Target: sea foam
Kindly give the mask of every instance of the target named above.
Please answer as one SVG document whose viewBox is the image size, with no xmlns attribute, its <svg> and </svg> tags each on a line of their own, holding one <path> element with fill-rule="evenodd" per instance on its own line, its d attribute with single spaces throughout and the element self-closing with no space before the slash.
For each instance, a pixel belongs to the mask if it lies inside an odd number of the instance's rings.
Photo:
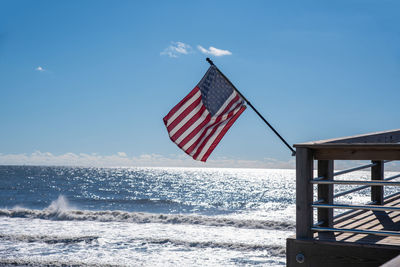
<svg viewBox="0 0 400 267">
<path fill-rule="evenodd" d="M 257 220 L 243 219 L 245 220 L 231 218 L 212 216 L 177 214 L 159 214 L 140 212 L 129 212 L 116 210 L 112 211 L 107 210 L 103 211 L 79 210 L 72 208 L 64 196 L 59 196 L 57 200 L 53 201 L 48 207 L 42 210 L 28 209 L 21 207 L 16 207 L 12 209 L 0 209 L 0 216 L 37 219 L 56 220 L 96 221 L 103 222 L 114 222 L 147 223 L 180 224 L 188 224 L 209 226 L 218 227 L 231 227 L 251 229 L 256 229 L 283 230 L 292 231 L 295 227 L 293 223 L 283 221 Z"/>
</svg>

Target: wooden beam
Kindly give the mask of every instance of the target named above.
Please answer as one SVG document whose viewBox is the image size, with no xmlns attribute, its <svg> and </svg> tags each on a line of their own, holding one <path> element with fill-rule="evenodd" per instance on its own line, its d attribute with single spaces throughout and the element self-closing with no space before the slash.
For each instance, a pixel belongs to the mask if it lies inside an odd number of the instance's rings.
<svg viewBox="0 0 400 267">
<path fill-rule="evenodd" d="M 334 174 L 334 160 L 318 160 L 318 177 L 324 177 L 324 180 L 334 180 L 333 172 Z M 333 204 L 333 184 L 327 185 L 326 183 L 325 185 L 321 184 L 322 185 L 318 185 L 318 200 L 323 200 L 322 204 Z M 333 227 L 333 209 L 329 209 L 319 208 L 318 211 L 318 222 L 323 221 L 322 227 Z"/>
<path fill-rule="evenodd" d="M 328 148 L 320 149 L 322 148 L 313 149 L 315 159 L 322 160 L 400 160 L 400 147 L 395 149 L 379 148 L 374 148 L 362 147 L 354 148 L 351 147 L 347 148 Z"/>
<path fill-rule="evenodd" d="M 400 150 L 400 143 L 395 143 L 391 144 L 387 143 L 338 143 L 314 144 L 311 144 L 306 143 L 302 144 L 295 144 L 294 147 L 299 148 L 301 147 L 306 148 L 317 149 L 321 148 L 322 149 L 331 148 L 352 149 L 380 149 L 391 150 L 396 149 Z"/>
<path fill-rule="evenodd" d="M 311 149 L 305 148 L 298 148 L 296 151 L 296 239 L 313 239 L 313 234 L 311 228 L 313 224 L 313 209 L 311 205 L 313 201 L 313 186 L 310 182 L 311 179 L 313 179 L 313 154 Z"/>
<path fill-rule="evenodd" d="M 400 129 L 396 129 L 394 130 L 384 131 L 359 135 L 330 139 L 315 141 L 310 142 L 306 143 L 302 143 L 305 145 L 307 144 L 310 145 L 316 144 L 339 143 L 396 143 L 400 142 Z"/>
<path fill-rule="evenodd" d="M 382 161 L 373 161 L 371 162 L 376 164 L 375 166 L 371 167 L 371 180 L 384 180 L 384 162 Z M 375 203 L 374 204 L 378 205 L 382 205 L 384 201 L 384 190 L 383 186 L 371 186 L 371 201 Z"/>
<path fill-rule="evenodd" d="M 328 267 L 355 267 L 376 267 L 381 265 L 399 255 L 400 251 L 400 246 L 388 246 L 376 244 L 365 244 L 346 242 L 327 242 L 311 240 L 296 240 L 288 237 L 287 242 L 287 250 L 286 254 L 287 264 L 288 267 L 321 267 L 319 266 Z M 303 262 L 298 262 L 298 258 L 303 259 Z M 300 253 L 303 257 L 297 257 Z M 398 265 L 388 265 L 391 266 L 400 266 Z"/>
</svg>

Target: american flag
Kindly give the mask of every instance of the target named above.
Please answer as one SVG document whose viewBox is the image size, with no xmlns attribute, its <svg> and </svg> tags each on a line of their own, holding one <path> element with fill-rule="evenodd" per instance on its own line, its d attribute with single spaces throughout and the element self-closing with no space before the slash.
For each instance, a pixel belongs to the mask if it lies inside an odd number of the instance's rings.
<svg viewBox="0 0 400 267">
<path fill-rule="evenodd" d="M 205 162 L 227 131 L 246 108 L 245 102 L 236 91 L 233 87 L 213 64 L 208 70 L 202 79 L 193 90 L 174 107 L 163 119 L 171 140 L 186 153 L 196 160 L 204 161 Z"/>
</svg>

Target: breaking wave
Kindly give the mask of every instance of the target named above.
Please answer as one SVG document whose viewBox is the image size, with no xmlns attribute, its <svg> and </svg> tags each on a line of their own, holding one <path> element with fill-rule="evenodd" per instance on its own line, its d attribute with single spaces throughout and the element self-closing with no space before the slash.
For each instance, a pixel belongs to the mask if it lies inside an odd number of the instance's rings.
<svg viewBox="0 0 400 267">
<path fill-rule="evenodd" d="M 284 257 L 286 254 L 286 249 L 284 246 L 274 245 L 249 244 L 243 243 L 230 243 L 226 242 L 204 241 L 188 241 L 165 238 L 163 239 L 143 239 L 143 243 L 160 244 L 171 244 L 175 246 L 181 246 L 195 248 L 219 248 L 224 249 L 246 251 L 263 250 L 267 250 L 271 256 L 279 256 Z"/>
<path fill-rule="evenodd" d="M 157 214 L 140 212 L 112 211 L 108 210 L 104 211 L 76 210 L 71 208 L 65 198 L 61 196 L 56 200 L 52 202 L 48 207 L 42 210 L 28 209 L 20 207 L 16 207 L 12 209 L 0 209 L 0 216 L 16 218 L 27 218 L 36 219 L 59 220 L 86 221 L 113 222 L 150 223 L 179 224 L 188 224 L 220 227 L 227 226 L 239 228 L 254 229 L 264 229 L 290 231 L 294 230 L 295 226 L 293 223 L 261 220 L 243 220 L 220 217 L 215 217 L 196 215 L 172 214 Z"/>
<path fill-rule="evenodd" d="M 241 220 L 217 217 L 210 217 L 195 215 L 169 214 L 157 214 L 137 212 L 111 211 L 99 211 L 77 210 L 53 211 L 45 209 L 43 210 L 35 210 L 20 208 L 8 210 L 6 209 L 0 209 L 0 216 L 16 218 L 49 219 L 47 220 L 72 220 L 81 221 L 118 222 L 147 223 L 183 224 L 189 224 L 211 226 L 228 226 L 240 228 L 255 229 L 294 230 L 295 226 L 291 223 L 285 222 L 268 221 L 260 220 Z"/>
<path fill-rule="evenodd" d="M 62 243 L 67 244 L 78 243 L 82 242 L 89 243 L 99 238 L 100 237 L 94 236 L 89 236 L 67 237 L 50 236 L 30 235 L 6 235 L 0 234 L 0 240 L 12 241 L 29 242 L 27 243 L 37 242 L 41 242 L 49 244 L 53 244 Z"/>
<path fill-rule="evenodd" d="M 84 262 L 74 261 L 68 261 L 48 260 L 26 259 L 20 258 L 16 259 L 15 258 L 11 259 L 0 259 L 0 266 L 15 266 L 22 267 L 20 266 L 39 267 L 57 267 L 74 266 L 78 266 L 105 267 L 122 266 L 124 265 L 110 264 L 106 264 L 94 263 L 92 264 Z"/>
</svg>

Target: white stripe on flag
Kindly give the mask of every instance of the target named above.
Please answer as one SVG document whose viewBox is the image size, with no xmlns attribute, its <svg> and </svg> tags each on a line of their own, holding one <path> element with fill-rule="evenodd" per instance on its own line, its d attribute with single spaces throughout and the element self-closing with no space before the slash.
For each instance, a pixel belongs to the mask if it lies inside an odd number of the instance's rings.
<svg viewBox="0 0 400 267">
<path fill-rule="evenodd" d="M 190 147 L 190 145 L 194 143 L 201 135 L 204 131 L 204 129 L 211 125 L 215 122 L 216 118 L 217 117 L 213 117 L 210 121 L 204 128 L 201 132 L 200 132 L 189 142 L 185 145 L 183 149 L 186 150 Z M 208 129 L 206 133 L 201 140 L 190 154 L 192 156 L 194 155 L 201 144 L 215 126 L 215 125 Z M 221 121 L 216 125 L 218 125 L 228 118 L 229 113 L 227 113 L 223 115 Z M 239 97 L 239 100 L 233 103 L 232 107 L 235 107 L 242 101 Z M 187 145 L 190 143 L 190 144 L 188 147 Z"/>
<path fill-rule="evenodd" d="M 181 127 L 185 125 L 185 123 L 191 119 L 194 115 L 196 115 L 203 105 L 201 102 L 186 116 L 170 131 L 169 135 L 172 137 Z"/>
<path fill-rule="evenodd" d="M 225 121 L 222 120 L 220 121 L 214 125 L 211 124 L 215 123 L 215 119 L 213 122 L 210 121 L 205 128 L 209 126 L 209 125 L 213 125 L 211 127 L 207 129 L 206 133 L 198 143 L 191 153 L 190 154 L 191 156 L 195 155 L 200 146 L 203 142 L 209 135 L 214 128 L 219 126 L 219 125 Z M 202 132 L 204 132 L 203 130 Z"/>
<path fill-rule="evenodd" d="M 201 97 L 201 93 L 199 89 L 189 100 L 185 102 L 185 104 L 181 107 L 168 119 L 167 123 L 167 127 L 181 114 L 184 110 L 200 97 Z"/>
<path fill-rule="evenodd" d="M 207 118 L 207 116 L 209 113 L 207 109 L 205 109 L 200 118 L 193 123 L 185 132 L 181 134 L 179 138 L 175 141 L 175 143 L 180 144 L 191 132 Z"/>
<path fill-rule="evenodd" d="M 217 129 L 212 136 L 207 142 L 203 148 L 201 152 L 196 159 L 197 160 L 201 160 L 210 147 L 214 141 L 218 136 L 225 126 L 239 111 L 241 107 L 238 107 L 234 112 L 232 117 L 229 119 L 220 124 Z"/>
<path fill-rule="evenodd" d="M 217 116 L 225 110 L 226 106 L 228 106 L 229 103 L 235 98 L 237 94 L 235 90 L 233 92 L 228 98 L 217 112 L 217 113 L 214 114 L 214 116 Z"/>
<path fill-rule="evenodd" d="M 205 130 L 213 121 L 208 122 L 205 126 L 203 126 L 202 130 L 197 133 L 191 140 L 186 143 L 182 149 L 186 151 L 187 151 L 187 149 L 192 146 L 194 142 L 195 143 Z M 190 153 L 191 156 L 194 154 Z"/>
</svg>

